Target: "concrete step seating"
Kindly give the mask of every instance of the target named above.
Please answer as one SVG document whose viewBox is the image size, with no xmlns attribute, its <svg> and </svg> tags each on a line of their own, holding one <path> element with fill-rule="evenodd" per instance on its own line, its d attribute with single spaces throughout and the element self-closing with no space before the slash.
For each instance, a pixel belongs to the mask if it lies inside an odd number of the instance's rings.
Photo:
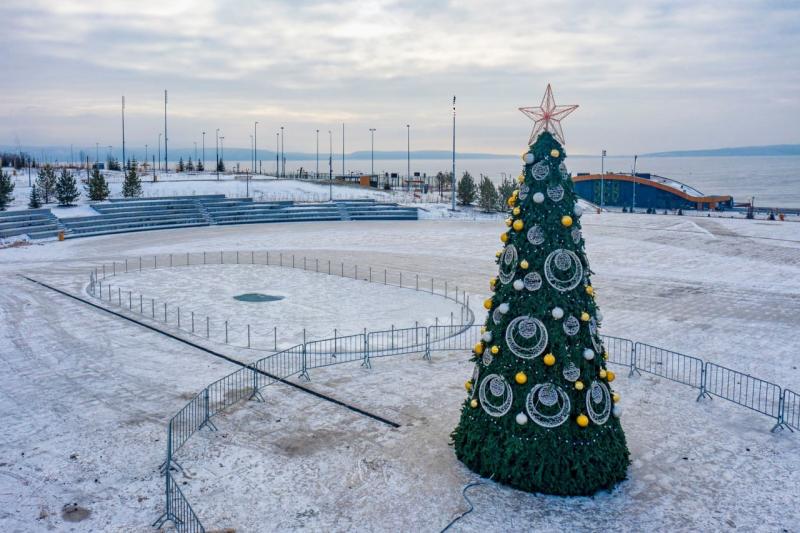
<svg viewBox="0 0 800 533">
<path fill-rule="evenodd" d="M 59 229 L 58 220 L 49 209 L 44 208 L 42 209 L 34 209 L 15 211 L 8 211 L 0 212 L 0 238 L 5 238 L 16 237 L 25 235 L 30 239 L 38 239 L 53 238 L 57 236 Z"/>
</svg>

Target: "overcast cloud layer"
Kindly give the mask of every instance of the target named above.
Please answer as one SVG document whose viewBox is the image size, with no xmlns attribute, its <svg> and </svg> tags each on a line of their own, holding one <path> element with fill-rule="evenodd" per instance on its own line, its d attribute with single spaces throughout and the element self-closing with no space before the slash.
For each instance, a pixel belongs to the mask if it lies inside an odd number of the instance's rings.
<svg viewBox="0 0 800 533">
<path fill-rule="evenodd" d="M 369 127 L 376 127 L 376 150 L 406 149 L 406 123 L 412 126 L 412 149 L 449 149 L 452 94 L 458 95 L 458 150 L 516 154 L 523 149 L 532 124 L 516 108 L 538 104 L 547 82 L 552 82 L 557 103 L 582 106 L 563 123 L 571 153 L 630 153 L 674 149 L 800 142 L 800 2 L 717 1 L 499 2 L 477 1 L 305 1 L 139 0 L 135 1 L 5 0 L 0 4 L 0 144 L 43 145 L 47 144 L 120 145 L 120 95 L 127 95 L 127 142 L 154 146 L 163 125 L 163 89 L 169 89 L 170 145 L 188 147 L 205 131 L 223 130 L 226 146 L 249 146 L 254 121 L 259 120 L 259 147 L 273 148 L 277 128 L 286 126 L 286 151 L 314 151 L 314 130 L 319 128 L 327 150 L 327 130 L 333 129 L 336 146 L 341 146 L 341 122 L 347 123 L 347 151 L 369 149 Z"/>
</svg>

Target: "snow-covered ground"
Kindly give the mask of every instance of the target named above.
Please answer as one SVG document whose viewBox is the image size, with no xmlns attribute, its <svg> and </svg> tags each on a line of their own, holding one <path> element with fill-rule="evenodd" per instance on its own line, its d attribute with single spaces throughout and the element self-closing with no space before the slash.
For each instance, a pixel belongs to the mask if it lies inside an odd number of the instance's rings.
<svg viewBox="0 0 800 533">
<path fill-rule="evenodd" d="M 157 466 L 163 459 L 166 421 L 201 387 L 237 368 L 226 362 L 53 293 L 16 276 L 22 273 L 79 294 L 87 282 L 87 270 L 97 262 L 157 253 L 215 250 L 269 250 L 453 280 L 479 302 L 487 293 L 503 223 L 497 220 L 432 220 L 428 221 L 305 223 L 193 228 L 54 242 L 0 251 L 0 356 L 6 370 L 0 376 L 0 412 L 5 428 L 0 440 L 0 521 L 6 530 L 146 531 L 163 506 Z M 207 527 L 254 531 L 295 529 L 330 530 L 439 530 L 466 507 L 459 491 L 474 476 L 456 461 L 448 442 L 471 370 L 466 353 L 437 353 L 430 364 L 415 356 L 376 360 L 371 371 L 353 364 L 312 371 L 312 387 L 402 424 L 395 430 L 281 384 L 265 389 L 266 404 L 243 404 L 218 419 L 219 432 L 197 434 L 178 457 L 188 472 L 176 478 Z M 714 361 L 797 390 L 800 386 L 797 334 L 800 312 L 800 236 L 792 223 L 604 213 L 584 215 L 583 224 L 599 302 L 605 315 L 603 333 L 635 339 Z M 570 500 L 526 494 L 490 483 L 471 490 L 476 507 L 455 529 L 491 531 L 561 529 L 794 531 L 800 518 L 796 489 L 800 484 L 800 438 L 788 432 L 769 434 L 770 419 L 719 400 L 694 402 L 696 391 L 653 377 L 620 378 L 625 413 L 623 423 L 634 458 L 629 479 L 614 493 Z M 82 512 L 61 511 L 74 502 L 91 513 L 79 523 Z M 287 278 L 301 272 L 282 270 Z M 374 308 L 363 312 L 368 322 Z"/>
</svg>

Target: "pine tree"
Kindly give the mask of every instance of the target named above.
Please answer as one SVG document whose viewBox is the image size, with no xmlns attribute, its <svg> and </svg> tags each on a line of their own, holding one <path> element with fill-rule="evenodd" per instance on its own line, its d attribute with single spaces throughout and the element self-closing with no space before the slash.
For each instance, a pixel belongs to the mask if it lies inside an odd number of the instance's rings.
<svg viewBox="0 0 800 533">
<path fill-rule="evenodd" d="M 457 187 L 457 200 L 462 205 L 471 205 L 475 200 L 477 188 L 472 176 L 468 172 L 464 172 L 463 176 L 459 181 Z"/>
<path fill-rule="evenodd" d="M 76 199 L 80 197 L 80 193 L 78 190 L 76 180 L 72 172 L 64 168 L 61 172 L 56 183 L 55 190 L 55 195 L 58 201 L 59 205 L 64 206 L 72 205 Z"/>
<path fill-rule="evenodd" d="M 136 163 L 135 160 L 130 170 L 126 174 L 122 190 L 123 196 L 127 198 L 138 197 L 142 194 L 141 180 L 136 171 Z"/>
<path fill-rule="evenodd" d="M 12 194 L 15 187 L 15 184 L 9 174 L 0 170 L 0 211 L 5 210 L 8 205 L 12 202 L 14 198 Z"/>
<path fill-rule="evenodd" d="M 217 169 L 215 169 L 219 172 L 224 172 L 225 170 L 225 166 L 223 161 L 220 157 L 217 161 Z"/>
<path fill-rule="evenodd" d="M 56 184 L 57 180 L 55 170 L 50 164 L 46 164 L 39 169 L 37 176 L 36 183 L 39 189 L 40 198 L 44 204 L 50 203 L 51 199 L 55 194 Z"/>
<path fill-rule="evenodd" d="M 29 198 L 28 207 L 32 209 L 36 209 L 40 208 L 42 204 L 40 199 L 39 190 L 36 184 L 33 184 Z"/>
<path fill-rule="evenodd" d="M 500 210 L 504 210 L 507 205 L 508 200 L 512 195 L 516 187 L 513 180 L 509 179 L 503 178 L 503 180 L 497 188 L 498 196 L 498 205 Z"/>
<path fill-rule="evenodd" d="M 95 201 L 99 201 L 106 200 L 110 193 L 107 181 L 104 176 L 100 171 L 98 167 L 94 167 L 88 180 L 86 188 L 90 200 Z"/>
<path fill-rule="evenodd" d="M 498 198 L 498 192 L 494 185 L 488 176 L 482 176 L 478 189 L 479 197 L 479 206 L 486 212 L 492 212 L 497 208 Z"/>
<path fill-rule="evenodd" d="M 177 167 L 177 172 L 184 172 L 185 168 L 184 162 L 182 158 L 181 156 Z"/>
<path fill-rule="evenodd" d="M 197 161 L 196 169 L 201 172 L 204 171 L 204 165 L 202 161 L 200 160 Z"/>
<path fill-rule="evenodd" d="M 457 457 L 476 473 L 527 491 L 561 495 L 590 495 L 602 489 L 608 489 L 625 478 L 630 458 L 620 420 L 619 395 L 609 388 L 616 375 L 605 368 L 607 355 L 598 332 L 601 316 L 596 304 L 580 224 L 581 209 L 565 166 L 563 148 L 549 131 L 542 132 L 524 156 L 525 164 L 518 188 L 507 203 L 513 209 L 506 223 L 510 228 L 500 236 L 506 247 L 496 255 L 500 274 L 489 283 L 494 294 L 483 303 L 488 312 L 481 341 L 474 347 L 474 374 L 466 385 L 469 395 L 463 406 L 460 421 L 452 435 Z"/>
<path fill-rule="evenodd" d="M 186 165 L 186 170 L 189 172 L 191 172 L 195 170 L 195 168 L 192 160 L 191 157 L 190 157 L 187 164 Z"/>
</svg>

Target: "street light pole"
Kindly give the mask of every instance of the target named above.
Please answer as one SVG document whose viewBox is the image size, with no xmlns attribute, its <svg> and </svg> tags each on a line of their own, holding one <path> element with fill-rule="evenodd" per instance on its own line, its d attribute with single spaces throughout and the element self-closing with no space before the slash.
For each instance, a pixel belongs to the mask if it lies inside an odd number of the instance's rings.
<svg viewBox="0 0 800 533">
<path fill-rule="evenodd" d="M 332 131 L 328 129 L 329 137 L 329 151 L 330 149 L 329 156 L 329 198 L 332 202 L 332 181 L 333 177 L 332 168 Z"/>
<path fill-rule="evenodd" d="M 257 127 L 259 123 L 260 122 L 256 121 L 254 123 L 254 156 L 253 169 L 255 173 L 258 158 L 257 157 Z"/>
<path fill-rule="evenodd" d="M 607 154 L 607 150 L 603 149 L 601 155 L 601 203 L 600 201 L 601 208 L 601 212 L 604 207 L 604 159 Z"/>
<path fill-rule="evenodd" d="M 455 163 L 456 153 L 455 142 L 456 113 L 456 97 L 454 94 L 453 101 L 453 131 L 452 154 L 452 168 L 451 185 L 452 189 L 451 198 L 451 208 L 454 212 L 456 208 L 456 198 L 455 191 L 456 193 L 455 172 Z"/>
<path fill-rule="evenodd" d="M 122 123 L 122 149 L 123 167 L 127 164 L 125 145 L 125 98 L 123 94 L 122 99 L 121 111 Z"/>
<path fill-rule="evenodd" d="M 632 207 L 632 213 L 635 209 L 636 205 L 636 166 L 638 155 L 634 155 L 634 162 L 632 175 L 633 181 Z"/>
<path fill-rule="evenodd" d="M 345 125 L 346 124 L 342 123 L 342 174 L 344 180 L 345 174 Z"/>
<path fill-rule="evenodd" d="M 407 190 L 410 190 L 411 183 L 410 166 L 410 124 L 406 124 L 407 130 Z"/>
<path fill-rule="evenodd" d="M 168 145 L 167 122 L 167 89 L 164 92 L 164 124 L 165 128 L 164 135 L 165 160 L 165 172 L 168 172 Z"/>
<path fill-rule="evenodd" d="M 206 167 L 205 148 L 205 136 L 206 132 L 204 130 L 202 133 L 202 161 L 203 171 L 206 172 Z"/>
<path fill-rule="evenodd" d="M 284 126 L 281 126 L 280 129 L 281 130 L 280 135 L 280 141 L 281 161 L 280 168 L 281 176 L 285 178 L 285 162 L 284 139 Z"/>
<path fill-rule="evenodd" d="M 145 158 L 144 160 L 145 168 L 148 161 L 148 145 L 146 142 L 145 147 Z"/>
<path fill-rule="evenodd" d="M 316 129 L 316 176 L 315 174 L 316 179 L 319 179 L 319 129 Z"/>
<path fill-rule="evenodd" d="M 374 128 L 370 128 L 369 130 L 371 134 L 371 171 L 370 180 L 374 175 L 374 132 L 377 130 Z"/>
</svg>

